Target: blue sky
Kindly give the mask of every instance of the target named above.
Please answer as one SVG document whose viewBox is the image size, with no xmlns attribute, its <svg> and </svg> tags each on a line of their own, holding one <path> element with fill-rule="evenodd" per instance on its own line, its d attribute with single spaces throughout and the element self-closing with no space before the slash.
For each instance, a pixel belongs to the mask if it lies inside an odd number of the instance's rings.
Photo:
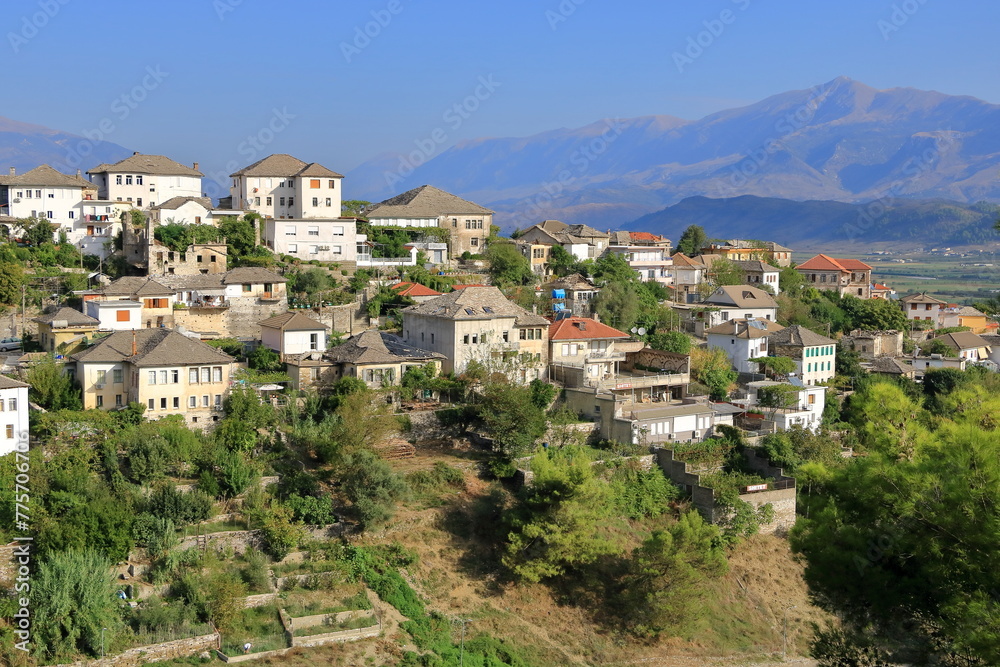
<svg viewBox="0 0 1000 667">
<path fill-rule="evenodd" d="M 940 0 L 841 0 L 834 2 L 739 0 L 668 0 L 613 3 L 600 0 L 513 0 L 492 3 L 398 0 L 354 1 L 175 0 L 159 1 L 7 0 L 5 40 L 0 46 L 6 88 L 0 115 L 76 133 L 114 126 L 103 138 L 142 152 L 167 154 L 183 163 L 199 161 L 205 172 L 281 151 L 346 172 L 378 154 L 404 152 L 439 129 L 436 153 L 461 139 L 485 136 L 524 136 L 554 128 L 580 126 L 602 118 L 663 114 L 693 119 L 791 89 L 805 89 L 843 74 L 877 88 L 905 86 L 973 96 L 1000 104 L 999 3 L 980 0 L 947 3 Z M 256 148 L 246 143 L 249 136 L 269 140 Z"/>
</svg>

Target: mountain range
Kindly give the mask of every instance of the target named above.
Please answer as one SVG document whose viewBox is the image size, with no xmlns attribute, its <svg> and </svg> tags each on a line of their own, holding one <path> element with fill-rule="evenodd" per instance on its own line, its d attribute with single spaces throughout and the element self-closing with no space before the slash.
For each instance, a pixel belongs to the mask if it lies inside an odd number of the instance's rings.
<svg viewBox="0 0 1000 667">
<path fill-rule="evenodd" d="M 0 166 L 15 168 L 19 174 L 45 163 L 65 173 L 72 173 L 78 169 L 85 171 L 102 163 L 114 163 L 130 155 L 133 151 L 111 142 L 86 137 L 44 127 L 0 117 Z"/>
<path fill-rule="evenodd" d="M 975 98 L 907 88 L 878 90 L 843 76 L 813 88 L 782 93 L 744 107 L 723 111 L 692 121 L 665 115 L 601 121 L 576 129 L 559 129 L 523 138 L 486 138 L 463 141 L 411 169 L 420 156 L 383 155 L 349 172 L 347 183 L 356 197 L 376 201 L 427 182 L 497 210 L 496 221 L 508 230 L 550 218 L 612 229 L 690 197 L 733 198 L 746 195 L 802 201 L 827 200 L 849 203 L 905 199 L 949 200 L 969 204 L 984 200 L 1000 201 L 1000 107 Z"/>
</svg>

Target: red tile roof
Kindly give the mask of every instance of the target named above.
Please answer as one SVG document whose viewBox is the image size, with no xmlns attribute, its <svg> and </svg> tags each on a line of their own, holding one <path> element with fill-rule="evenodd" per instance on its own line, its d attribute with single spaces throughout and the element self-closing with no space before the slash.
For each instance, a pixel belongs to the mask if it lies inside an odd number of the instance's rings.
<svg viewBox="0 0 1000 667">
<path fill-rule="evenodd" d="M 837 270 L 843 272 L 848 272 L 858 270 L 872 270 L 872 267 L 858 260 L 852 259 L 838 259 L 822 254 L 820 254 L 795 267 L 798 269 L 815 270 Z"/>
<path fill-rule="evenodd" d="M 392 290 L 403 296 L 415 297 L 432 296 L 441 296 L 442 293 L 418 283 L 408 282 L 401 282 L 391 287 Z"/>
<path fill-rule="evenodd" d="M 873 289 L 878 290 L 891 291 L 891 288 L 883 284 L 877 283 L 876 282 Z"/>
<path fill-rule="evenodd" d="M 632 240 L 637 241 L 642 241 L 659 242 L 665 240 L 662 236 L 653 234 L 649 232 L 636 232 L 634 231 L 629 233 Z"/>
<path fill-rule="evenodd" d="M 630 338 L 629 334 L 623 332 L 589 318 L 574 317 L 560 320 L 552 324 L 549 329 L 549 340 L 558 340 L 605 339 L 610 338 Z"/>
</svg>

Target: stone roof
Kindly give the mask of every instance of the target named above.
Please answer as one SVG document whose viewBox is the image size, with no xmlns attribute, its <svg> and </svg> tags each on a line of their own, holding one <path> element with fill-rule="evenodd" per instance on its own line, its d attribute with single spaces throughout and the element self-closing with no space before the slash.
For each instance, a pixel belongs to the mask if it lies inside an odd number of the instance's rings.
<svg viewBox="0 0 1000 667">
<path fill-rule="evenodd" d="M 598 289 L 588 278 L 579 273 L 574 273 L 554 281 L 547 286 L 551 289 L 578 290 L 593 290 Z"/>
<path fill-rule="evenodd" d="M 733 263 L 734 264 L 744 271 L 755 272 L 777 272 L 781 270 L 778 268 L 770 265 L 766 262 L 758 260 L 734 260 Z"/>
<path fill-rule="evenodd" d="M 175 294 L 175 290 L 156 279 L 142 276 L 125 276 L 114 281 L 105 287 L 102 291 L 105 296 L 167 296 Z"/>
<path fill-rule="evenodd" d="M 986 314 L 971 306 L 965 306 L 958 309 L 957 313 L 959 316 L 980 317 L 986 317 Z"/>
<path fill-rule="evenodd" d="M 408 345 L 397 335 L 387 332 L 375 330 L 368 330 L 352 337 L 343 343 L 326 352 L 326 358 L 335 363 L 371 364 L 380 363 L 396 363 L 404 361 L 427 361 L 446 358 L 442 354 L 421 349 Z"/>
<path fill-rule="evenodd" d="M 457 291 L 431 299 L 422 304 L 411 306 L 404 309 L 404 322 L 406 314 L 416 314 L 452 320 L 488 320 L 500 317 L 515 317 L 515 325 L 550 325 L 548 320 L 536 314 L 531 313 L 510 301 L 495 286 L 470 286 Z"/>
<path fill-rule="evenodd" d="M 909 364 L 901 362 L 891 357 L 880 357 L 872 361 L 870 365 L 870 372 L 886 374 L 901 375 L 909 374 L 914 372 L 914 367 Z"/>
<path fill-rule="evenodd" d="M 88 326 L 95 326 L 99 325 L 99 321 L 75 309 L 64 306 L 53 310 L 33 319 L 33 322 L 51 324 L 54 322 L 65 322 L 68 327 Z"/>
<path fill-rule="evenodd" d="M 795 267 L 799 270 L 813 270 L 849 272 L 854 271 L 869 271 L 873 268 L 860 260 L 840 258 L 834 258 L 824 254 L 820 254 Z"/>
<path fill-rule="evenodd" d="M 758 339 L 767 337 L 783 329 L 781 325 L 770 320 L 755 318 L 749 319 L 741 318 L 728 321 L 705 330 L 704 334 L 715 334 L 744 339 Z"/>
<path fill-rule="evenodd" d="M 228 364 L 234 360 L 219 350 L 199 340 L 187 337 L 175 330 L 162 328 L 152 328 L 133 331 L 123 331 L 112 333 L 89 348 L 71 357 L 72 360 L 88 363 L 112 363 L 127 362 L 139 367 L 158 367 L 181 366 L 204 364 Z M 134 340 L 136 353 L 132 353 Z"/>
<path fill-rule="evenodd" d="M 776 308 L 777 304 L 769 294 L 757 288 L 745 285 L 730 285 L 720 287 L 705 300 L 706 304 L 722 306 L 731 306 L 739 308 Z"/>
<path fill-rule="evenodd" d="M 799 347 L 807 347 L 829 345 L 836 345 L 836 341 L 832 339 L 814 332 L 800 325 L 792 325 L 770 336 L 771 342 L 775 344 L 787 345 Z"/>
<path fill-rule="evenodd" d="M 193 202 L 198 204 L 208 211 L 213 209 L 211 198 L 204 197 L 178 196 L 167 200 L 159 205 L 152 207 L 153 210 L 175 210 L 190 202 Z"/>
<path fill-rule="evenodd" d="M 344 178 L 341 174 L 328 169 L 317 163 L 307 163 L 288 154 L 272 154 L 230 175 L 232 177 L 240 176 L 273 177 L 319 176 L 333 178 Z"/>
<path fill-rule="evenodd" d="M 945 301 L 929 296 L 925 293 L 916 293 L 914 294 L 909 294 L 899 299 L 902 303 L 921 303 L 938 304 L 944 306 L 948 305 Z"/>
<path fill-rule="evenodd" d="M 157 281 L 169 286 L 173 291 L 215 289 L 220 290 L 224 289 L 223 278 L 224 274 L 197 274 L 191 275 L 169 274 L 157 276 Z"/>
<path fill-rule="evenodd" d="M 0 389 L 6 389 L 21 388 L 30 387 L 30 385 L 28 384 L 0 374 Z"/>
<path fill-rule="evenodd" d="M 560 340 L 576 340 L 593 339 L 630 338 L 629 334 L 589 318 L 571 317 L 558 320 L 549 326 L 549 339 L 553 341 Z"/>
<path fill-rule="evenodd" d="M 241 284 L 284 283 L 288 282 L 286 278 L 270 271 L 259 267 L 239 267 L 221 274 L 223 284 Z"/>
<path fill-rule="evenodd" d="M 565 231 L 569 235 L 583 239 L 589 239 L 593 238 L 604 239 L 609 239 L 609 234 L 598 230 L 584 224 L 572 224 L 574 225 L 569 225 Z"/>
<path fill-rule="evenodd" d="M 446 215 L 484 215 L 493 214 L 491 210 L 429 185 L 423 185 L 376 204 L 365 212 L 370 219 L 387 218 L 435 218 Z"/>
<path fill-rule="evenodd" d="M 791 252 L 791 249 L 780 245 L 771 241 L 765 241 L 761 242 L 739 239 L 731 239 L 722 244 L 714 244 L 710 247 L 717 247 L 721 249 L 742 249 L 757 250 L 775 252 Z"/>
<path fill-rule="evenodd" d="M 325 330 L 330 328 L 330 327 L 307 316 L 298 312 L 287 312 L 259 322 L 259 326 L 268 328 L 277 329 L 281 331 L 306 331 Z"/>
<path fill-rule="evenodd" d="M 956 350 L 980 348 L 991 346 L 983 338 L 976 334 L 969 332 L 957 332 L 935 337 L 934 340 L 941 340 L 943 343 Z"/>
<path fill-rule="evenodd" d="M 178 176 L 203 177 L 203 173 L 195 169 L 181 164 L 167 157 L 159 155 L 147 155 L 136 152 L 131 156 L 113 164 L 102 164 L 87 171 L 88 174 L 110 173 L 133 173 L 157 175 Z"/>
<path fill-rule="evenodd" d="M 46 163 L 20 175 L 14 175 L 0 176 L 0 185 L 15 186 L 72 187 L 77 187 L 91 189 L 96 189 L 96 185 L 77 174 L 68 175 L 58 171 Z"/>
</svg>

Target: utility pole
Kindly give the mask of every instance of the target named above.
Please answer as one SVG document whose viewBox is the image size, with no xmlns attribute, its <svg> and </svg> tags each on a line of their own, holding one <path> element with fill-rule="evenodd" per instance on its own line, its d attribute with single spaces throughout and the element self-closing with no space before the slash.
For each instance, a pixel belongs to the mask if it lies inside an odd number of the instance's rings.
<svg viewBox="0 0 1000 667">
<path fill-rule="evenodd" d="M 108 628 L 104 627 L 101 630 L 101 654 L 102 660 L 105 656 L 105 633 Z"/>
<path fill-rule="evenodd" d="M 783 663 L 786 659 L 787 653 L 787 612 L 791 609 L 797 608 L 797 605 L 791 605 L 784 609 L 783 631 L 782 640 L 782 657 Z"/>
<path fill-rule="evenodd" d="M 472 619 L 457 619 L 456 618 L 454 622 L 462 623 L 461 639 L 460 650 L 460 667 L 464 667 L 464 641 L 466 624 L 472 622 Z"/>
<path fill-rule="evenodd" d="M 25 336 L 25 320 L 26 298 L 26 286 L 22 284 L 22 298 L 21 321 L 21 338 L 23 339 Z"/>
</svg>

